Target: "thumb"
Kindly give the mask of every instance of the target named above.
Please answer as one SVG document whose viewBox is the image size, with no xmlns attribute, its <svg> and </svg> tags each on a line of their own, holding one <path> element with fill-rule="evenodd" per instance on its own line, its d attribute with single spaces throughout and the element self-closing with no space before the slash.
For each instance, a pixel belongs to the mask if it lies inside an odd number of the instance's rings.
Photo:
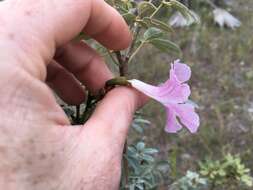
<svg viewBox="0 0 253 190">
<path fill-rule="evenodd" d="M 88 130 L 92 133 L 101 134 L 100 139 L 101 141 L 106 140 L 112 140 L 118 144 L 119 148 L 123 148 L 124 143 L 127 136 L 128 130 L 130 125 L 132 121 L 133 115 L 136 110 L 142 106 L 143 106 L 147 99 L 144 95 L 137 91 L 133 89 L 125 87 L 119 87 L 109 92 L 106 96 L 98 106 L 96 110 L 92 116 L 86 124 L 84 129 Z"/>
</svg>

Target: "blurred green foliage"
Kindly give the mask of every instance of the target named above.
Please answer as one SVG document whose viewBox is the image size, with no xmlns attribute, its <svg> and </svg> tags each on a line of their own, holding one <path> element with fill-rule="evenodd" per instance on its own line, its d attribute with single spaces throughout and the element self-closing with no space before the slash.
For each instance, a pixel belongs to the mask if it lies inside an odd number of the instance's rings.
<svg viewBox="0 0 253 190">
<path fill-rule="evenodd" d="M 198 173 L 190 171 L 187 171 L 186 175 L 179 179 L 171 185 L 170 190 L 202 190 L 207 189 L 208 185 L 207 183 L 207 179 L 201 177 Z"/>
<path fill-rule="evenodd" d="M 187 27 L 174 29 L 175 32 L 170 35 L 171 40 L 177 43 L 182 50 L 182 59 L 192 67 L 193 75 L 191 82 L 192 90 L 192 99 L 198 103 L 201 120 L 201 125 L 199 133 L 195 135 L 191 135 L 184 131 L 177 135 L 165 134 L 163 128 L 165 124 L 165 115 L 160 106 L 155 103 L 151 103 L 144 108 L 144 112 L 151 122 L 150 129 L 146 130 L 143 137 L 147 143 L 160 149 L 159 157 L 163 157 L 167 156 L 174 172 L 169 174 L 174 180 L 179 179 L 186 174 L 187 170 L 198 171 L 198 162 L 208 158 L 211 160 L 222 160 L 227 153 L 240 154 L 240 157 L 249 169 L 253 170 L 253 129 L 252 125 L 253 117 L 253 69 L 252 65 L 253 55 L 253 38 L 252 34 L 253 28 L 253 11 L 253 1 L 249 0 L 240 0 L 236 1 L 230 0 L 229 4 L 223 3 L 219 5 L 228 10 L 240 20 L 243 24 L 237 29 L 233 30 L 226 28 L 220 28 L 214 23 L 213 14 L 209 6 L 193 1 L 188 1 L 191 7 L 201 18 L 201 24 Z M 158 84 L 167 79 L 169 65 L 177 56 L 161 52 L 152 46 L 148 46 L 137 55 L 130 67 L 130 73 L 132 78 L 139 78 L 147 82 Z M 171 13 L 164 11 L 161 16 L 164 22 L 168 21 Z M 132 139 L 136 138 L 135 133 L 129 133 Z M 161 189 L 166 188 L 161 186 Z"/>
<path fill-rule="evenodd" d="M 220 189 L 243 189 L 243 187 L 252 187 L 253 183 L 252 181 L 252 177 L 250 175 L 250 169 L 245 167 L 245 166 L 242 162 L 240 157 L 238 156 L 232 156 L 231 154 L 227 154 L 222 160 L 212 161 L 213 160 L 208 160 L 200 163 L 200 174 L 209 180 L 210 185 L 211 183 L 211 188 L 212 188 L 216 187 Z"/>
</svg>

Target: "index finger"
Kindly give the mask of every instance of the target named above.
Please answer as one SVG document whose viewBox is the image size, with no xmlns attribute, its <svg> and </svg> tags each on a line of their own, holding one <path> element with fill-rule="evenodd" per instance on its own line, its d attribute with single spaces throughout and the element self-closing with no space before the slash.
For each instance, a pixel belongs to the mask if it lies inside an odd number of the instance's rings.
<svg viewBox="0 0 253 190">
<path fill-rule="evenodd" d="M 126 23 L 119 13 L 115 9 L 110 6 L 103 0 L 62 0 L 60 2 L 49 0 L 25 0 L 21 1 L 15 0 L 8 0 L 0 3 L 1 15 L 8 15 L 8 17 L 1 17 L 1 18 L 5 24 L 4 30 L 10 33 L 18 34 L 19 43 L 26 44 L 27 52 L 39 53 L 35 51 L 43 52 L 43 56 L 45 60 L 53 57 L 54 48 L 64 45 L 79 35 L 82 30 L 88 35 L 92 37 L 109 49 L 118 50 L 126 48 L 131 41 L 131 35 Z M 36 45 L 36 49 L 32 48 Z M 46 55 L 44 54 L 47 49 Z"/>
<path fill-rule="evenodd" d="M 129 30 L 128 26 L 122 17 L 114 8 L 109 5 L 103 0 L 64 0 L 58 5 L 63 7 L 61 9 L 57 9 L 59 13 L 48 20 L 55 20 L 57 23 L 54 24 L 57 41 L 57 45 L 60 46 L 66 43 L 71 40 L 75 37 L 82 31 L 87 35 L 96 40 L 109 49 L 113 50 L 117 50 L 124 49 L 128 47 L 131 41 L 131 34 Z M 51 11 L 58 12 L 53 10 Z"/>
<path fill-rule="evenodd" d="M 127 48 L 131 40 L 131 36 L 130 32 L 126 23 L 119 13 L 113 8 L 102 0 L 94 0 L 92 5 L 92 10 L 88 21 L 86 26 L 85 27 L 84 32 L 92 37 L 107 47 L 107 48 L 116 50 L 121 49 Z"/>
</svg>

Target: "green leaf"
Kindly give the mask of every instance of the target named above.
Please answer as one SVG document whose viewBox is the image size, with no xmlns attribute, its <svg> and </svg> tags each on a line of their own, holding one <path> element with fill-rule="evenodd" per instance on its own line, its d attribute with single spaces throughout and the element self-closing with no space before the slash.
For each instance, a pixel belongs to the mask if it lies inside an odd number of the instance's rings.
<svg viewBox="0 0 253 190">
<path fill-rule="evenodd" d="M 135 190 L 135 184 L 131 184 L 129 188 L 129 190 Z"/>
<path fill-rule="evenodd" d="M 136 184 L 136 187 L 140 190 L 144 190 L 144 188 L 142 184 Z"/>
<path fill-rule="evenodd" d="M 156 167 L 158 171 L 165 172 L 169 170 L 170 168 L 169 162 L 167 161 L 160 161 L 156 163 Z"/>
<path fill-rule="evenodd" d="M 151 3 L 147 2 L 141 2 L 140 4 L 139 2 L 138 8 L 138 12 L 140 17 L 144 17 L 149 16 L 156 11 L 157 8 Z"/>
<path fill-rule="evenodd" d="M 144 132 L 143 128 L 137 124 L 133 123 L 132 126 L 135 131 L 141 134 Z"/>
<path fill-rule="evenodd" d="M 131 24 L 135 21 L 136 17 L 135 15 L 129 12 L 130 13 L 126 13 L 122 15 L 125 20 L 128 24 Z"/>
<path fill-rule="evenodd" d="M 164 2 L 165 5 L 167 5 L 167 7 L 171 7 L 175 9 L 181 13 L 190 23 L 198 23 L 200 22 L 199 18 L 196 14 L 183 4 L 176 0 L 170 0 L 170 2 Z"/>
<path fill-rule="evenodd" d="M 155 161 L 153 157 L 147 154 L 144 154 L 142 158 L 144 158 L 142 159 L 148 162 L 154 162 Z"/>
<path fill-rule="evenodd" d="M 163 37 L 164 33 L 159 29 L 152 27 L 150 28 L 145 32 L 143 38 L 144 36 L 144 41 L 150 41 L 150 40 Z"/>
<path fill-rule="evenodd" d="M 136 153 L 136 149 L 134 147 L 130 146 L 128 146 L 128 150 L 130 153 L 135 154 Z"/>
<path fill-rule="evenodd" d="M 249 176 L 248 176 L 244 175 L 246 176 L 242 176 L 241 180 L 244 184 L 245 182 L 245 185 L 249 186 L 247 187 L 252 187 L 253 185 L 253 181 L 251 177 Z"/>
<path fill-rule="evenodd" d="M 138 142 L 136 146 L 137 150 L 142 151 L 145 147 L 145 143 L 143 142 Z"/>
<path fill-rule="evenodd" d="M 140 167 L 137 160 L 136 160 L 132 158 L 128 157 L 125 159 L 127 159 L 129 166 L 133 168 L 135 173 L 139 174 L 140 172 Z"/>
<path fill-rule="evenodd" d="M 67 107 L 63 107 L 63 109 L 67 116 L 70 117 L 74 115 L 75 113 L 71 108 Z"/>
<path fill-rule="evenodd" d="M 153 18 L 146 17 L 144 18 L 143 19 L 138 21 L 141 25 L 147 28 L 148 26 L 148 28 L 151 27 L 157 28 L 166 32 L 173 32 L 173 31 L 172 27 L 167 24 L 163 22 Z"/>
<path fill-rule="evenodd" d="M 140 118 L 138 118 L 134 120 L 134 122 L 143 124 L 148 125 L 152 124 L 151 123 L 150 121 Z"/>
<path fill-rule="evenodd" d="M 86 40 L 90 40 L 91 38 L 83 33 L 82 31 L 76 38 L 75 40 L 77 41 Z"/>
<path fill-rule="evenodd" d="M 175 9 L 179 11 L 183 15 L 187 18 L 190 14 L 190 10 L 183 4 L 176 0 L 172 0 L 169 2 L 169 6 L 170 6 Z M 165 5 L 167 4 L 166 2 Z"/>
<path fill-rule="evenodd" d="M 143 150 L 143 153 L 146 154 L 152 154 L 150 155 L 158 153 L 159 151 L 156 149 L 151 148 L 147 148 Z"/>
<path fill-rule="evenodd" d="M 178 54 L 181 54 L 181 50 L 178 45 L 169 40 L 157 38 L 153 39 L 152 39 L 148 42 L 150 43 L 154 46 L 160 50 L 164 52 L 170 52 L 172 51 Z"/>
</svg>

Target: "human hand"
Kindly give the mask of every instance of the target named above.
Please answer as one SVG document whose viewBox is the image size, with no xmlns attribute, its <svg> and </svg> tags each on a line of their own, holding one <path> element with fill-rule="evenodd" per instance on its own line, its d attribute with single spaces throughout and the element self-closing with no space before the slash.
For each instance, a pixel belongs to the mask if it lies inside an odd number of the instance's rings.
<svg viewBox="0 0 253 190">
<path fill-rule="evenodd" d="M 112 78 L 112 74 L 98 54 L 83 42 L 74 42 L 70 41 L 82 31 L 107 47 L 116 50 L 126 48 L 132 39 L 127 26 L 119 14 L 102 0 L 63 0 L 59 1 L 53 0 L 8 0 L 0 3 L 0 45 L 1 49 L 0 54 L 0 91 L 1 95 L 0 106 L 0 189 L 13 190 L 28 190 L 53 189 L 62 190 L 117 189 L 119 184 L 123 147 L 127 133 L 134 111 L 142 104 L 140 94 L 134 90 L 122 87 L 109 92 L 88 122 L 83 127 L 71 127 L 66 116 L 55 100 L 45 81 L 69 104 L 79 104 L 85 99 L 83 91 L 79 83 L 73 78 L 72 74 L 88 89 L 94 92 L 101 88 L 108 79 Z"/>
</svg>

